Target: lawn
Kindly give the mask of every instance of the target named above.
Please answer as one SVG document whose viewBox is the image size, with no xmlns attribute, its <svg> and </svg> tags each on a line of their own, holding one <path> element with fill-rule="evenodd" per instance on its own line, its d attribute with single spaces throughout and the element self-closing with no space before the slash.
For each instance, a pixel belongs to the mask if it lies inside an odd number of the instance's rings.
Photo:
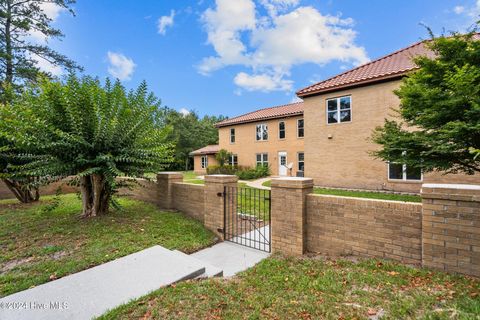
<svg viewBox="0 0 480 320">
<path fill-rule="evenodd" d="M 43 197 L 39 204 L 23 205 L 8 200 L 0 202 L 0 297 L 73 273 L 158 244 L 170 249 L 177 249 L 189 253 L 213 244 L 215 240 L 214 234 L 204 228 L 202 224 L 181 214 L 161 211 L 153 205 L 125 198 L 120 198 L 121 210 L 113 210 L 109 215 L 85 220 L 80 218 L 81 203 L 75 194 L 53 197 Z"/>
<path fill-rule="evenodd" d="M 389 193 L 370 191 L 358 191 L 335 189 L 324 188 L 314 187 L 314 193 L 317 194 L 331 195 L 351 197 L 364 198 L 375 199 L 388 200 L 410 202 L 422 202 L 421 197 L 417 195 L 399 194 Z M 262 185 L 268 187 L 272 186 L 270 180 L 263 183 Z"/>
<path fill-rule="evenodd" d="M 229 279 L 215 279 L 188 281 L 158 290 L 154 293 L 113 310 L 100 319 L 375 319 L 480 319 L 480 283 L 478 279 L 413 268 L 391 262 L 375 260 L 365 260 L 358 262 L 343 260 L 328 260 L 308 258 L 285 258 L 274 255 L 236 277 Z"/>
</svg>

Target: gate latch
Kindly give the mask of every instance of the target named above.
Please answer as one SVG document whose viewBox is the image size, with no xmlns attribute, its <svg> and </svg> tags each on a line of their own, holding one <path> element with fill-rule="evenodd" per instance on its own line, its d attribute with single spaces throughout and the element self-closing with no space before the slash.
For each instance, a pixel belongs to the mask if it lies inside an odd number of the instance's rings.
<svg viewBox="0 0 480 320">
<path fill-rule="evenodd" d="M 219 197 L 223 197 L 225 194 L 225 192 L 218 192 L 217 195 Z"/>
</svg>

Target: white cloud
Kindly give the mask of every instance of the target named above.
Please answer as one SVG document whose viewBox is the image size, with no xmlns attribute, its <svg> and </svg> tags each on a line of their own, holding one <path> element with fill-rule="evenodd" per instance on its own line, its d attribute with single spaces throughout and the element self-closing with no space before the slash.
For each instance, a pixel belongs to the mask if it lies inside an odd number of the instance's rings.
<svg viewBox="0 0 480 320">
<path fill-rule="evenodd" d="M 454 9 L 453 9 L 456 14 L 461 14 L 465 11 L 465 7 L 463 6 L 455 6 Z"/>
<path fill-rule="evenodd" d="M 40 8 L 52 22 L 55 22 L 62 11 L 65 11 L 65 9 L 51 2 L 45 2 L 39 4 Z M 37 30 L 34 30 L 30 32 L 30 36 L 34 41 L 41 42 L 46 42 L 48 39 L 44 34 Z"/>
<path fill-rule="evenodd" d="M 293 82 L 287 79 L 293 66 L 308 63 L 323 65 L 335 60 L 348 64 L 358 65 L 369 61 L 365 49 L 355 44 L 356 33 L 353 29 L 353 19 L 344 19 L 339 16 L 324 15 L 313 7 L 298 6 L 299 0 L 258 0 L 260 5 L 266 9 L 267 15 L 260 15 L 253 0 L 238 0 L 234 2 L 227 0 L 216 0 L 216 7 L 207 9 L 202 16 L 208 36 L 207 43 L 213 46 L 216 55 L 204 58 L 198 67 L 198 71 L 203 74 L 209 74 L 225 66 L 238 65 L 250 69 L 250 73 L 242 72 L 238 73 L 234 80 L 235 84 L 249 91 L 257 90 L 262 91 L 282 90 L 289 91 L 293 89 Z"/>
<path fill-rule="evenodd" d="M 472 26 L 475 25 L 473 24 L 479 20 L 480 20 L 480 0 L 477 0 L 474 5 L 470 6 L 457 6 L 453 8 L 454 13 L 461 16 L 461 18 L 464 23 L 464 31 L 470 31 Z"/>
<path fill-rule="evenodd" d="M 130 80 L 136 66 L 133 60 L 120 53 L 109 52 L 107 53 L 110 66 L 107 68 L 110 75 L 121 80 Z"/>
<path fill-rule="evenodd" d="M 186 116 L 190 114 L 190 111 L 189 110 L 185 108 L 181 108 L 179 111 L 179 113 L 180 113 L 184 116 Z"/>
<path fill-rule="evenodd" d="M 158 20 L 158 33 L 162 35 L 165 35 L 168 27 L 172 27 L 174 23 L 175 11 L 173 10 L 171 10 L 171 12 L 169 16 L 161 16 Z"/>
<path fill-rule="evenodd" d="M 62 67 L 61 66 L 55 65 L 44 59 L 39 57 L 35 57 L 34 60 L 36 60 L 38 69 L 39 68 L 43 71 L 49 73 L 53 76 L 59 76 L 63 75 L 64 71 Z"/>
<path fill-rule="evenodd" d="M 248 91 L 262 91 L 266 92 L 275 91 L 291 91 L 292 89 L 293 81 L 284 79 L 275 75 L 272 76 L 265 74 L 250 75 L 244 72 L 241 72 L 236 75 L 234 79 L 234 83 L 238 86 Z"/>
</svg>

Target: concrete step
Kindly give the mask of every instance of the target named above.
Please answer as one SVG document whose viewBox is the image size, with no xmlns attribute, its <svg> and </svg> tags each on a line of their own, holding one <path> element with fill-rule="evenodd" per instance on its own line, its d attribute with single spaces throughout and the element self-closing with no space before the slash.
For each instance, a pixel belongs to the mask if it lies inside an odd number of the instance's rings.
<svg viewBox="0 0 480 320">
<path fill-rule="evenodd" d="M 191 255 L 188 255 L 180 251 L 176 250 L 173 251 L 181 254 L 190 259 L 194 259 L 197 262 L 204 265 L 205 269 L 205 273 L 196 277 L 197 278 L 223 277 L 223 270 L 205 261 L 200 260 L 196 258 Z"/>
<path fill-rule="evenodd" d="M 111 309 L 147 294 L 162 287 L 179 281 L 195 278 L 205 273 L 205 263 L 184 254 L 169 250 L 160 246 L 155 246 L 138 252 L 92 268 L 59 279 L 0 299 L 0 319 L 4 320 L 17 319 L 76 319 L 91 319 L 101 315 Z"/>
</svg>

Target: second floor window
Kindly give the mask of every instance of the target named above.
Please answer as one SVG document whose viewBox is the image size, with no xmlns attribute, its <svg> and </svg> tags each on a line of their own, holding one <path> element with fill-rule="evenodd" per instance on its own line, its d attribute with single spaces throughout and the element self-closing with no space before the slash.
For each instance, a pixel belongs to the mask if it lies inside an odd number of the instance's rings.
<svg viewBox="0 0 480 320">
<path fill-rule="evenodd" d="M 236 129 L 232 128 L 230 130 L 230 143 L 235 143 L 235 130 Z"/>
<path fill-rule="evenodd" d="M 285 123 L 286 122 L 282 121 L 280 122 L 279 123 L 279 139 L 285 139 L 286 135 Z"/>
<path fill-rule="evenodd" d="M 333 124 L 338 123 L 347 122 L 351 121 L 351 96 L 343 96 L 345 97 L 333 98 L 327 100 L 327 124 Z"/>
<path fill-rule="evenodd" d="M 297 122 L 297 137 L 301 138 L 304 137 L 304 119 L 298 119 Z"/>
<path fill-rule="evenodd" d="M 260 124 L 256 126 L 256 140 L 259 141 L 264 141 L 268 140 L 268 128 L 267 124 Z"/>
</svg>

